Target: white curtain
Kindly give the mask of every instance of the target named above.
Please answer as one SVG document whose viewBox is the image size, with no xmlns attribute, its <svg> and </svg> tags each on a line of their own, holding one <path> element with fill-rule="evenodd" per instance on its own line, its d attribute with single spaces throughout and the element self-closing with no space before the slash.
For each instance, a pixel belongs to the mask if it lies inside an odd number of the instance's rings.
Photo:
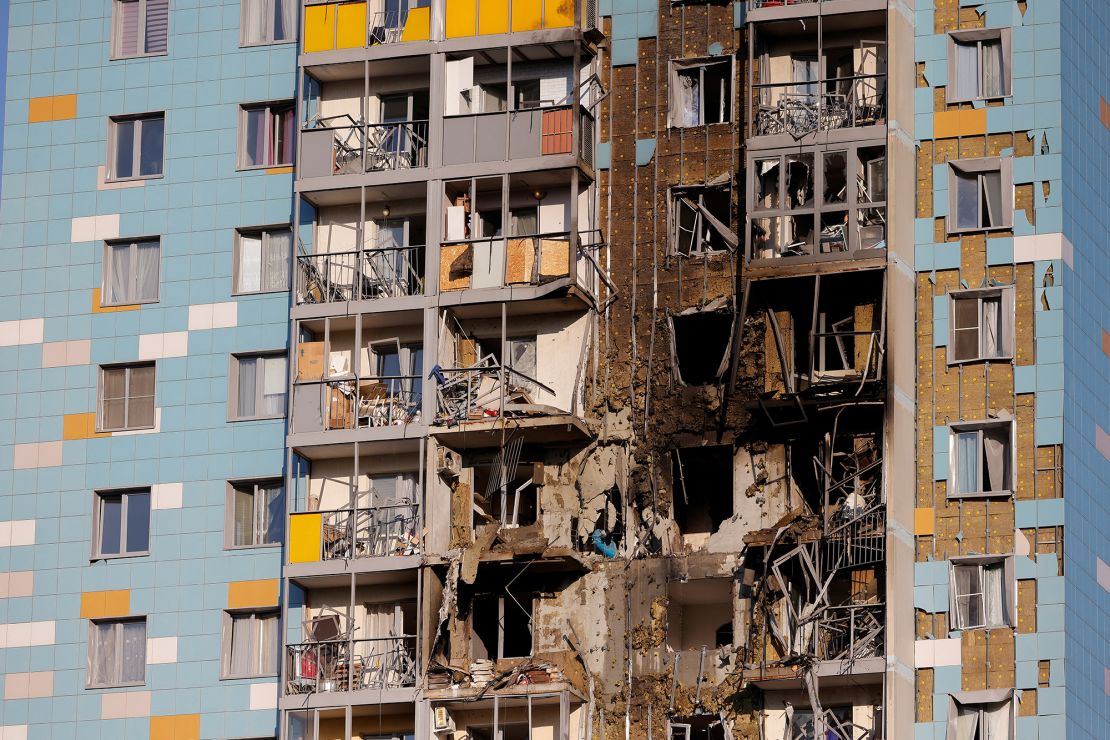
<svg viewBox="0 0 1110 740">
<path fill-rule="evenodd" d="M 96 685 L 116 683 L 113 676 L 117 660 L 116 659 L 115 623 L 93 623 L 93 648 L 90 652 L 89 666 L 90 678 L 89 683 Z"/>
<path fill-rule="evenodd" d="M 983 431 L 984 459 L 985 463 L 983 487 L 983 491 L 1003 491 L 1009 489 L 1007 471 L 1006 457 L 1008 436 L 1008 429 L 1004 428 L 1000 429 L 992 428 Z"/>
<path fill-rule="evenodd" d="M 253 490 L 244 490 L 236 487 L 233 491 L 234 525 L 234 544 L 238 546 L 247 546 L 255 544 L 253 535 L 254 525 L 254 495 Z"/>
<path fill-rule="evenodd" d="M 977 706 L 965 706 L 957 703 L 956 732 L 956 736 L 955 740 L 980 740 L 977 733 L 979 721 L 979 711 Z"/>
<path fill-rule="evenodd" d="M 145 679 L 146 649 L 146 625 L 144 621 L 130 621 L 121 623 L 122 633 L 121 637 L 122 643 L 121 682 L 125 683 L 136 682 L 141 682 Z"/>
<path fill-rule="evenodd" d="M 978 44 L 973 41 L 969 43 L 955 43 L 956 70 L 956 98 L 962 100 L 967 100 L 979 97 L 979 83 L 980 77 Z"/>
<path fill-rule="evenodd" d="M 1009 740 L 1012 709 L 1009 701 L 984 704 L 982 722 L 985 726 L 986 731 L 985 736 L 986 740 Z"/>
<path fill-rule="evenodd" d="M 257 393 L 257 373 L 259 358 L 239 358 L 238 363 L 238 383 L 237 416 L 242 417 L 252 417 L 257 415 L 256 403 Z"/>
<path fill-rule="evenodd" d="M 159 278 L 160 248 L 159 242 L 154 241 L 139 242 L 136 246 L 136 280 L 137 286 L 136 299 L 140 301 L 154 301 L 158 299 Z"/>
<path fill-rule="evenodd" d="M 989 357 L 998 357 L 1003 355 L 1001 312 L 1001 301 L 1000 297 L 983 298 L 982 304 L 984 335 L 984 356 Z"/>
<path fill-rule="evenodd" d="M 700 85 L 696 69 L 693 74 L 686 74 L 678 75 L 679 86 L 678 92 L 681 115 L 681 125 L 687 127 L 700 125 L 701 121 L 700 98 Z"/>
<path fill-rule="evenodd" d="M 270 39 L 270 30 L 265 22 L 273 16 L 267 13 L 267 7 L 277 0 L 246 0 L 244 14 L 244 25 L 243 32 L 247 43 L 264 43 Z"/>
<path fill-rule="evenodd" d="M 397 493 L 397 501 L 403 500 L 411 503 L 416 501 L 417 477 L 416 473 L 406 473 L 401 475 Z"/>
<path fill-rule="evenodd" d="M 1005 66 L 1001 38 L 982 42 L 982 84 L 981 97 L 989 98 L 1000 97 L 1005 94 Z"/>
<path fill-rule="evenodd" d="M 107 282 L 108 302 L 114 304 L 125 303 L 130 300 L 131 274 L 131 251 L 129 243 L 122 245 L 109 245 L 110 263 Z"/>
<path fill-rule="evenodd" d="M 262 675 L 273 673 L 277 668 L 278 616 L 274 614 L 258 615 L 255 620 L 257 627 L 257 650 L 258 662 L 255 668 L 255 674 Z"/>
<path fill-rule="evenodd" d="M 292 231 L 283 229 L 266 233 L 265 250 L 264 254 L 265 264 L 262 271 L 261 290 L 270 291 L 278 291 L 287 289 L 289 283 L 288 278 L 288 265 L 292 249 Z"/>
<path fill-rule="evenodd" d="M 263 512 L 265 529 L 263 540 L 265 544 L 281 543 L 284 524 L 285 500 L 284 487 L 280 485 L 272 485 L 260 489 L 260 493 L 263 497 L 264 508 Z"/>
<path fill-rule="evenodd" d="M 237 286 L 237 292 L 242 293 L 260 292 L 261 288 L 262 244 L 262 235 L 248 235 L 244 234 L 239 236 L 239 258 Z"/>
<path fill-rule="evenodd" d="M 957 492 L 963 494 L 975 492 L 979 490 L 978 471 L 978 432 L 959 432 L 957 436 Z"/>
<path fill-rule="evenodd" d="M 982 567 L 983 579 L 984 599 L 986 607 L 986 625 L 990 627 L 1001 627 L 1006 625 L 1005 610 L 1004 581 L 1004 567 L 1002 563 L 997 563 Z"/>
<path fill-rule="evenodd" d="M 262 394 L 263 408 L 261 412 L 265 415 L 284 415 L 286 408 L 285 402 L 286 396 L 287 363 L 285 356 L 262 358 L 263 366 L 263 383 Z"/>
<path fill-rule="evenodd" d="M 395 605 L 391 603 L 367 603 L 365 607 L 365 615 L 363 635 L 363 639 L 377 639 L 395 636 L 399 632 L 396 628 Z"/>
<path fill-rule="evenodd" d="M 230 674 L 239 676 L 251 674 L 251 621 L 251 615 L 232 615 L 231 637 Z"/>
</svg>

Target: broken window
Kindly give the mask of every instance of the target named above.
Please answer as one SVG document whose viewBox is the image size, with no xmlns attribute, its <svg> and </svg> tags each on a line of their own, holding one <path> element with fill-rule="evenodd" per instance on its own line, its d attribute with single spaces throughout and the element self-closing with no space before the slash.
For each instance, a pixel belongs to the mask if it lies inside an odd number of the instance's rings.
<svg viewBox="0 0 1110 740">
<path fill-rule="evenodd" d="M 947 102 L 962 102 L 1001 98 L 1010 94 L 1010 29 L 983 29 L 949 33 L 948 67 L 949 75 L 946 91 Z"/>
<path fill-rule="evenodd" d="M 949 233 L 1007 228 L 1013 225 L 1013 190 L 1011 158 L 987 158 L 949 162 L 949 204 L 948 229 Z"/>
<path fill-rule="evenodd" d="M 499 454 L 495 459 L 474 465 L 474 479 L 475 504 L 502 527 L 510 528 L 534 525 L 538 519 L 538 487 L 542 478 L 542 463 L 535 463 L 514 461 Z M 474 525 L 478 526 L 484 522 L 476 511 Z"/>
<path fill-rule="evenodd" d="M 732 79 L 732 57 L 714 57 L 707 59 L 673 61 L 671 69 L 669 126 L 677 128 L 729 122 L 731 118 Z"/>
<path fill-rule="evenodd" d="M 698 447 L 679 448 L 672 451 L 672 487 L 673 517 L 684 535 L 709 535 L 717 531 L 723 522 L 733 515 L 733 449 L 729 444 Z"/>
<path fill-rule="evenodd" d="M 796 708 L 789 714 L 786 740 L 838 740 L 842 737 L 850 738 L 855 736 L 851 733 L 853 708 L 849 706 L 839 706 L 837 707 L 825 707 L 823 713 L 825 728 L 825 732 L 819 736 L 816 729 L 816 720 L 813 710 L 809 708 Z"/>
<path fill-rule="evenodd" d="M 949 617 L 952 628 L 961 630 L 998 628 L 1011 626 L 1010 607 L 1013 599 L 1011 585 L 1013 579 L 1011 558 L 996 557 L 954 560 L 950 570 L 950 579 L 951 600 Z"/>
<path fill-rule="evenodd" d="M 948 727 L 947 740 L 1008 740 L 1012 738 L 1013 704 L 1010 698 L 998 701 L 965 702 L 953 697 L 952 701 L 955 708 L 954 722 L 950 718 Z M 994 692 L 962 692 L 961 696 L 992 693 Z"/>
<path fill-rule="evenodd" d="M 670 195 L 670 248 L 673 253 L 688 255 L 719 251 L 735 248 L 738 238 L 731 228 L 731 189 L 728 185 L 673 188 Z"/>
<path fill-rule="evenodd" d="M 716 311 L 704 310 L 686 312 L 670 317 L 673 339 L 673 359 L 679 381 L 688 386 L 711 384 L 721 377 L 728 363 L 735 314 L 731 311 Z"/>
<path fill-rule="evenodd" d="M 952 462 L 949 481 L 950 497 L 1010 495 L 1013 490 L 1012 425 L 1010 420 L 975 424 L 952 425 L 950 429 Z"/>
<path fill-rule="evenodd" d="M 950 328 L 948 344 L 948 364 L 970 361 L 1010 358 L 1013 353 L 1014 315 L 1014 292 L 1012 287 L 983 290 L 959 291 L 950 294 Z"/>
<path fill-rule="evenodd" d="M 479 594 L 474 597 L 471 609 L 471 658 L 496 660 L 529 656 L 532 652 L 532 632 L 533 594 Z"/>
<path fill-rule="evenodd" d="M 669 740 L 725 740 L 726 736 L 723 722 L 718 715 L 694 715 L 685 717 L 678 717 L 669 721 Z"/>
</svg>

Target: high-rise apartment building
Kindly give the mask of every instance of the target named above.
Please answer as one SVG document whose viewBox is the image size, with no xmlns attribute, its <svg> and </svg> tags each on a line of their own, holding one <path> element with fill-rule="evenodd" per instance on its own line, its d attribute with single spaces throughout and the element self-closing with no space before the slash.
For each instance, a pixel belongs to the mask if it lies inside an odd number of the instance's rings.
<svg viewBox="0 0 1110 740">
<path fill-rule="evenodd" d="M 8 37 L 0 250 L 0 739 L 313 740 L 983 740 L 1105 737 L 1110 723 L 1110 550 L 1100 483 L 1110 480 L 1110 300 L 1102 229 L 1110 225 L 1110 85 L 1103 83 L 1110 5 L 1080 0 L 11 0 Z"/>
</svg>

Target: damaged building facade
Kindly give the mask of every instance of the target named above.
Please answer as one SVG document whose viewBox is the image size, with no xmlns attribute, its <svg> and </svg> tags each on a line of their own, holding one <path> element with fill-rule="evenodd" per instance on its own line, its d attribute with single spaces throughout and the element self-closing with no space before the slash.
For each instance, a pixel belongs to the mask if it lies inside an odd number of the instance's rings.
<svg viewBox="0 0 1110 740">
<path fill-rule="evenodd" d="M 1110 315 L 1103 241 L 1110 225 L 1110 88 L 1101 80 L 1110 7 L 1098 0 L 218 0 L 220 23 L 186 2 L 115 0 L 94 14 L 62 0 L 13 0 L 1 234 L 23 252 L 0 263 L 20 266 L 20 288 L 0 298 L 0 353 L 21 376 L 0 412 L 15 428 L 0 448 L 0 740 L 96 735 L 182 740 L 994 740 L 1105 736 L 1110 717 L 1110 549 L 1102 481 L 1110 481 Z M 210 127 L 177 76 L 220 77 L 224 123 Z M 50 165 L 79 162 L 72 198 L 54 192 L 28 162 L 50 140 Z M 105 58 L 99 75 L 72 76 L 65 38 Z M 77 290 L 41 304 L 44 280 Z M 204 222 L 205 252 L 185 246 Z M 201 139 L 219 129 L 218 155 Z"/>
</svg>

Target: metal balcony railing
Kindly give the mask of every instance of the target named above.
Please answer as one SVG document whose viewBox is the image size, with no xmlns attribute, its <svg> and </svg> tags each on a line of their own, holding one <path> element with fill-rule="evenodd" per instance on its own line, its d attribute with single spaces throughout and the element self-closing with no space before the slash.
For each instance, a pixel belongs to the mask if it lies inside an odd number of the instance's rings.
<svg viewBox="0 0 1110 740">
<path fill-rule="evenodd" d="M 375 13 L 368 26 L 367 45 L 371 46 L 397 43 L 401 41 L 406 22 L 409 15 L 409 7 L 403 9 L 391 11 L 379 11 Z"/>
<path fill-rule="evenodd" d="M 885 639 L 885 604 L 850 605 L 829 607 L 821 615 L 816 632 L 815 655 L 821 660 L 852 661 L 883 656 Z"/>
<path fill-rule="evenodd" d="M 364 376 L 321 380 L 297 381 L 294 385 L 292 432 L 364 429 L 400 425 L 420 422 L 422 379 L 418 376 Z M 309 419 L 304 416 L 310 409 L 314 418 Z M 302 399 L 307 394 L 310 400 Z"/>
<path fill-rule="evenodd" d="M 424 291 L 425 246 L 408 246 L 298 255 L 296 298 L 298 304 L 314 304 L 422 295 Z"/>
<path fill-rule="evenodd" d="M 808 380 L 811 386 L 823 384 L 862 381 L 877 379 L 882 353 L 880 344 L 881 338 L 879 330 L 856 331 L 835 329 L 834 323 L 834 330 L 812 332 L 815 350 L 810 359 L 810 372 Z"/>
<path fill-rule="evenodd" d="M 324 174 L 350 174 L 423 168 L 428 166 L 428 120 L 373 124 L 357 121 L 348 113 L 335 116 L 317 117 L 307 123 L 302 134 L 302 169 L 310 176 L 320 176 Z M 329 156 L 331 165 L 327 173 L 319 162 L 326 163 Z"/>
<path fill-rule="evenodd" d="M 541 389 L 553 395 L 554 390 L 534 379 L 512 368 L 498 366 L 491 355 L 474 366 L 465 368 L 438 368 L 431 374 L 436 382 L 437 401 L 436 424 L 449 425 L 461 422 L 498 418 L 510 410 L 509 404 L 520 403 L 522 393 L 527 394 L 534 403 L 537 390 Z M 506 405 L 504 412 L 501 406 L 503 399 Z"/>
<path fill-rule="evenodd" d="M 372 557 L 387 557 L 416 555 L 421 552 L 419 532 L 419 505 L 415 503 L 401 502 L 392 505 L 373 507 L 361 507 L 302 513 L 321 515 L 321 560 L 342 560 Z M 290 514 L 295 517 L 301 514 Z"/>
<path fill-rule="evenodd" d="M 886 114 L 885 75 L 859 75 L 849 77 L 802 83 L 792 82 L 755 85 L 755 96 L 759 103 L 755 112 L 754 136 L 788 134 L 796 138 L 820 131 L 877 125 L 885 122 Z"/>
<path fill-rule="evenodd" d="M 886 514 L 885 504 L 878 504 L 872 508 L 839 524 L 834 523 L 821 540 L 821 556 L 824 566 L 828 568 L 854 568 L 880 563 L 885 560 Z"/>
<path fill-rule="evenodd" d="M 356 639 L 289 644 L 286 649 L 286 694 L 307 694 L 368 689 L 389 689 L 414 687 L 416 683 L 416 636 L 399 636 L 373 639 Z"/>
</svg>

